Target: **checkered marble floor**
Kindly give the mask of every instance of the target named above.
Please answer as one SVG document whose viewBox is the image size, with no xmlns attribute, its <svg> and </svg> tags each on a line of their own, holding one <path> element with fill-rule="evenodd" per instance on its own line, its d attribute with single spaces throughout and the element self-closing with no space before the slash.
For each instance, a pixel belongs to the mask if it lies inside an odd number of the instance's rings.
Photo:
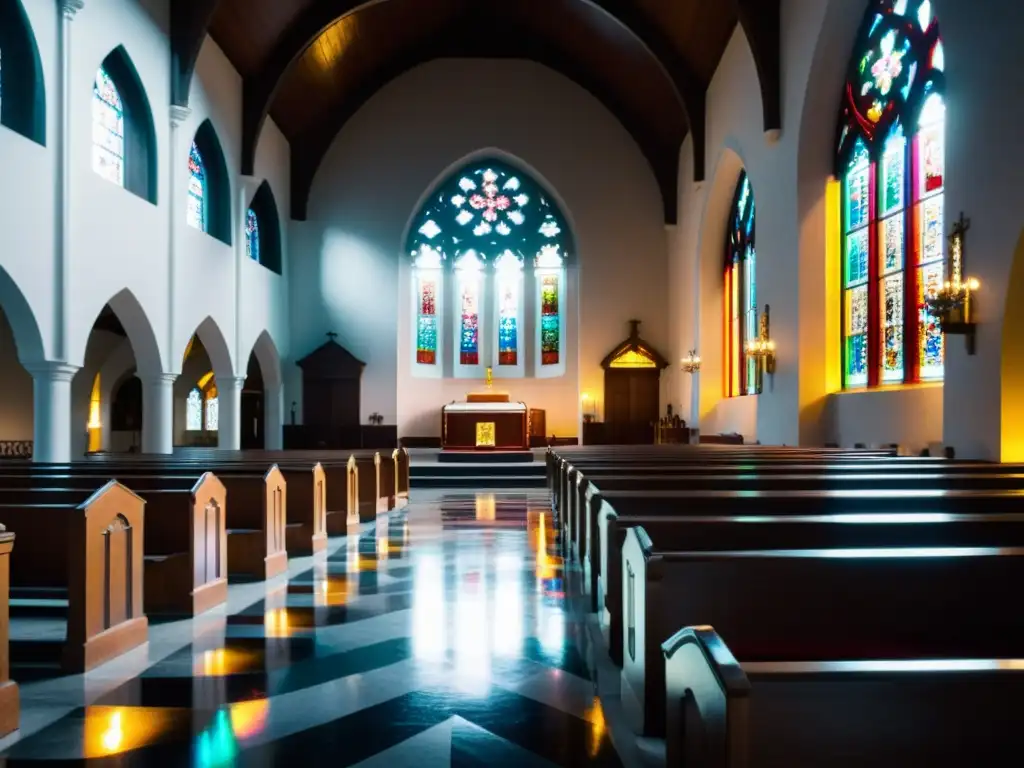
<svg viewBox="0 0 1024 768">
<path fill-rule="evenodd" d="M 0 743 L 0 766 L 46 763 L 148 766 L 351 766 L 619 766 L 590 671 L 590 633 L 566 608 L 565 580 L 546 492 L 447 493 L 423 491 L 410 506 L 331 544 L 326 556 L 291 561 L 288 576 L 266 584 L 231 585 L 228 608 L 194 620 L 152 625 L 150 645 L 88 674 L 22 684 L 22 731 Z"/>
</svg>

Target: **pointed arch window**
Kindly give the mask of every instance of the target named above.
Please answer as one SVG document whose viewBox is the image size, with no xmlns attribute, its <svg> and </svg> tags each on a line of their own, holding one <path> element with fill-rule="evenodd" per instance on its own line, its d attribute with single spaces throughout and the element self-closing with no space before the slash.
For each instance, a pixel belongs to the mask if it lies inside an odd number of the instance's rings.
<svg viewBox="0 0 1024 768">
<path fill-rule="evenodd" d="M 92 161 L 93 169 L 96 173 L 110 182 L 123 187 L 125 182 L 125 112 L 121 96 L 115 83 L 104 67 L 100 67 L 97 71 L 93 87 L 92 110 L 92 136 L 93 140 Z"/>
<path fill-rule="evenodd" d="M 755 205 L 753 191 L 745 170 L 739 178 L 731 207 L 725 257 L 724 299 L 725 317 L 725 394 L 730 397 L 761 393 L 761 382 L 755 360 L 746 356 L 747 343 L 756 338 L 758 333 L 756 275 L 755 222 Z"/>
<path fill-rule="evenodd" d="M 260 236 L 258 216 L 252 208 L 249 208 L 246 216 L 246 251 L 249 258 L 256 262 L 260 262 Z"/>
<path fill-rule="evenodd" d="M 528 363 L 536 377 L 563 375 L 565 368 L 562 346 L 565 334 L 565 269 L 573 247 L 566 220 L 538 183 L 518 170 L 497 159 L 475 162 L 451 175 L 428 198 L 414 219 L 406 248 L 413 260 L 415 365 L 418 375 L 438 376 L 443 363 L 438 342 L 439 310 L 447 282 L 454 298 L 446 307 L 454 330 L 443 333 L 453 346 L 451 362 L 456 376 L 478 376 L 490 365 L 498 376 L 526 376 Z M 449 279 L 442 268 L 448 264 L 453 274 Z M 533 263 L 533 272 L 523 270 L 528 260 Z M 533 315 L 527 323 L 527 308 Z"/>
<path fill-rule="evenodd" d="M 203 232 L 207 232 L 207 178 L 206 169 L 203 158 L 195 141 L 193 141 L 190 150 L 188 162 L 189 177 L 187 192 L 187 221 L 188 225 Z"/>
<path fill-rule="evenodd" d="M 930 0 L 870 0 L 848 73 L 840 121 L 836 172 L 841 181 L 843 384 L 845 388 L 869 387 L 943 379 L 944 341 L 936 319 L 925 310 L 925 299 L 939 290 L 945 279 L 944 247 L 945 69 L 943 46 Z"/>
</svg>

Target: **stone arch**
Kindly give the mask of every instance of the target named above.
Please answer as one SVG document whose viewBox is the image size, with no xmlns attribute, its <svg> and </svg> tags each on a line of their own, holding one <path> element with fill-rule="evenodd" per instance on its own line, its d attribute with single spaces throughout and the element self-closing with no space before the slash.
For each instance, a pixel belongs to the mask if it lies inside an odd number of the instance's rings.
<svg viewBox="0 0 1024 768">
<path fill-rule="evenodd" d="M 5 314 L 13 332 L 19 360 L 26 367 L 46 360 L 46 352 L 42 336 L 34 313 L 27 299 L 11 276 L 4 268 L 0 266 L 0 308 Z"/>
<path fill-rule="evenodd" d="M 233 240 L 232 223 L 232 203 L 231 180 L 222 144 L 210 119 L 205 119 L 196 131 L 194 141 L 202 158 L 206 175 L 207 234 L 228 245 L 232 245 Z"/>
<path fill-rule="evenodd" d="M 264 386 L 268 390 L 281 388 L 283 380 L 280 354 L 268 330 L 263 330 L 256 339 L 251 350 L 251 355 L 255 356 L 259 364 L 263 379 Z"/>
<path fill-rule="evenodd" d="M 130 342 L 140 376 L 158 376 L 164 369 L 158 341 L 152 325 L 143 307 L 131 290 L 125 287 L 112 297 L 107 303 L 122 325 Z M 69 363 L 81 367 L 84 363 L 86 348 L 90 333 L 78 334 L 81 339 L 81 348 L 72 350 L 69 354 Z"/>
<path fill-rule="evenodd" d="M 209 357 L 215 376 L 219 379 L 224 380 L 235 377 L 235 368 L 227 341 L 218 324 L 211 316 L 207 316 L 196 328 L 195 335 L 199 338 Z M 185 350 L 182 350 L 176 362 L 179 367 L 181 366 Z"/>
</svg>

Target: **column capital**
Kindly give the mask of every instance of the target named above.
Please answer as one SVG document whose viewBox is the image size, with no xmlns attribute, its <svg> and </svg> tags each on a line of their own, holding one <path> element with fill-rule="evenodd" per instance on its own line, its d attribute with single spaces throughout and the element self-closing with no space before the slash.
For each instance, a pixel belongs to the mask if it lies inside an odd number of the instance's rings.
<svg viewBox="0 0 1024 768">
<path fill-rule="evenodd" d="M 64 19 L 73 20 L 78 12 L 84 8 L 84 0 L 60 0 L 61 9 Z"/>
<path fill-rule="evenodd" d="M 226 390 L 232 388 L 238 391 L 242 391 L 247 377 L 214 377 L 219 390 L 222 389 Z"/>
<path fill-rule="evenodd" d="M 76 373 L 80 370 L 80 366 L 78 366 L 58 361 L 41 361 L 41 362 L 29 364 L 24 366 L 34 379 L 39 379 L 55 381 L 63 381 L 70 382 Z"/>
<path fill-rule="evenodd" d="M 144 385 L 164 385 L 171 386 L 178 378 L 178 374 L 173 373 L 161 372 L 162 373 L 144 375 L 142 374 L 136 374 L 137 376 Z"/>
<path fill-rule="evenodd" d="M 189 118 L 191 114 L 191 110 L 188 106 L 174 105 L 172 104 L 169 110 L 171 128 L 177 128 L 184 124 Z"/>
</svg>

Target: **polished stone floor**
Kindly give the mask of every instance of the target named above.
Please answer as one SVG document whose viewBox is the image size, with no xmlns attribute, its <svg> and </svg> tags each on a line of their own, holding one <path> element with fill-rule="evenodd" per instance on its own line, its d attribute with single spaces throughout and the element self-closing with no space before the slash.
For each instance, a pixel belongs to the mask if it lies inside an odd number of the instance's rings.
<svg viewBox="0 0 1024 768">
<path fill-rule="evenodd" d="M 293 560 L 287 577 L 268 584 L 232 585 L 227 610 L 197 620 L 152 625 L 150 645 L 85 676 L 56 678 L 22 684 L 22 732 L 1 743 L 0 767 L 47 763 L 131 766 L 381 766 L 620 766 L 590 672 L 589 632 L 567 608 L 565 580 L 546 492 L 448 493 L 424 490 L 409 507 L 332 544 L 325 558 Z"/>
</svg>

